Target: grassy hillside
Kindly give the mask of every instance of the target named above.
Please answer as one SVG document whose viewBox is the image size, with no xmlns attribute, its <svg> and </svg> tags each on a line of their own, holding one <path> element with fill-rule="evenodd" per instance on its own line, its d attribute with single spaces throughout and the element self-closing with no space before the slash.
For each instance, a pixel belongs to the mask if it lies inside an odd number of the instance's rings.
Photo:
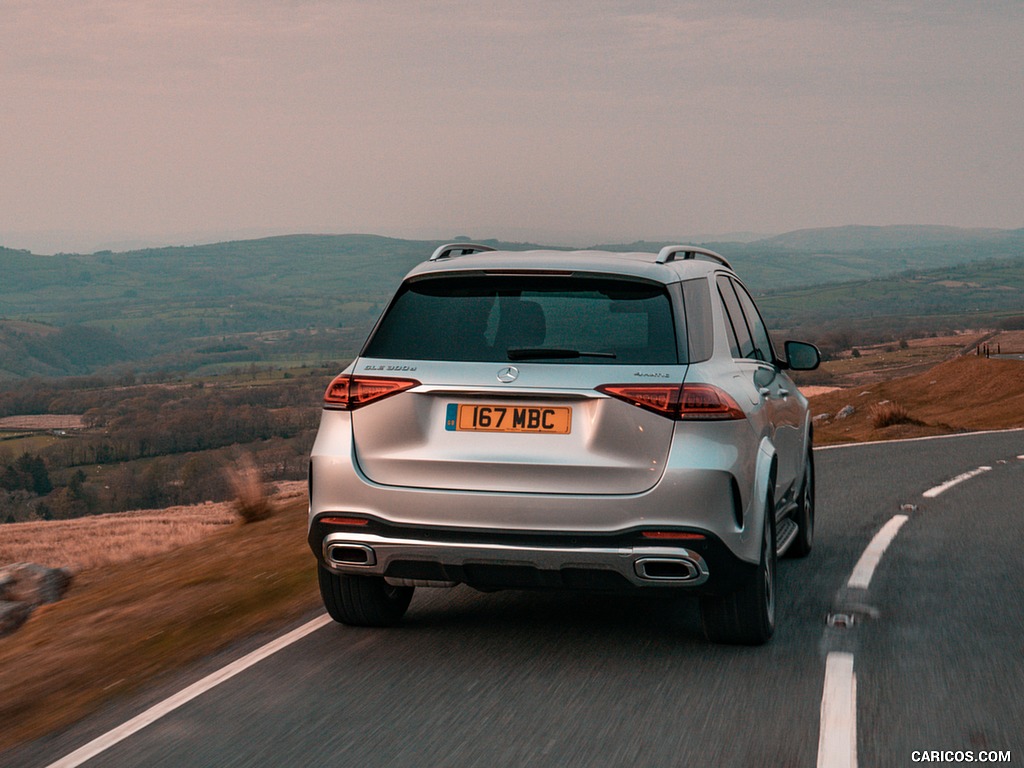
<svg viewBox="0 0 1024 768">
<path fill-rule="evenodd" d="M 815 441 L 818 445 L 892 439 L 990 429 L 1024 428 L 1024 362 L 1017 360 L 1003 360 L 967 355 L 941 364 L 922 373 L 854 388 L 839 390 L 811 398 L 812 412 L 816 415 L 828 414 L 828 418 L 816 421 Z M 835 415 L 848 405 L 856 409 L 850 417 L 839 419 Z"/>
<path fill-rule="evenodd" d="M 927 271 L 917 270 L 872 279 L 767 293 L 758 300 L 769 326 L 812 335 L 845 329 L 867 338 L 876 338 L 887 333 L 893 338 L 923 335 L 930 332 L 969 327 L 996 327 L 1024 314 L 1024 257 L 1024 253 L 1013 257 L 976 262 Z"/>
<path fill-rule="evenodd" d="M 121 369 L 181 371 L 209 375 L 253 365 L 289 368 L 351 357 L 404 273 L 429 255 L 438 242 L 401 240 L 367 235 L 298 235 L 197 246 L 46 256 L 0 248 L 0 379 L 84 374 Z M 850 321 L 885 315 L 958 317 L 970 312 L 997 314 L 1011 309 L 1012 299 L 997 286 L 1015 287 L 1024 245 L 1024 230 L 963 230 L 928 227 L 871 228 L 854 227 L 805 231 L 751 243 L 709 244 L 727 256 L 756 293 L 774 292 L 767 306 L 772 326 L 790 328 L 817 327 L 833 308 Z M 661 242 L 603 246 L 612 249 L 657 251 Z M 499 247 L 522 249 L 538 246 L 487 241 Z"/>
<path fill-rule="evenodd" d="M 315 575 L 315 561 L 304 539 L 305 509 L 302 499 L 286 502 L 272 519 L 250 525 L 227 525 L 198 542 L 155 555 L 79 573 L 64 601 L 37 609 L 24 626 L 0 644 L 0 751 L 67 725 L 110 700 L 138 689 L 158 677 L 227 647 L 241 637 L 278 628 L 315 608 L 319 600 Z M 54 523 L 51 527 L 55 550 L 65 527 L 73 523 Z"/>
</svg>

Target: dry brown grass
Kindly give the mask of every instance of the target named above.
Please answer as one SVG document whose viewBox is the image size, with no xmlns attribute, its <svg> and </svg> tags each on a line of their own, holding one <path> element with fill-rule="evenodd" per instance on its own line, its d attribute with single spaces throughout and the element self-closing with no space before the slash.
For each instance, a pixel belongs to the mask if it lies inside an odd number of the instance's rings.
<svg viewBox="0 0 1024 768">
<path fill-rule="evenodd" d="M 27 430 L 58 430 L 81 429 L 85 426 L 84 417 L 80 415 L 48 414 L 28 415 L 11 416 L 0 418 L 0 429 Z"/>
<path fill-rule="evenodd" d="M 816 385 L 806 385 L 798 387 L 803 395 L 808 398 L 835 391 L 841 389 L 841 387 Z"/>
<path fill-rule="evenodd" d="M 1024 353 L 1024 330 L 1018 330 L 1016 331 L 1002 331 L 989 341 L 990 351 L 995 352 L 998 346 L 999 351 L 1004 354 L 1019 354 Z"/>
<path fill-rule="evenodd" d="M 890 342 L 857 347 L 858 356 L 854 357 L 847 353 L 836 359 L 824 363 L 821 368 L 833 375 L 835 383 L 843 387 L 864 386 L 897 377 L 915 374 L 958 356 L 989 335 L 982 331 L 973 331 L 955 335 L 909 340 L 905 348 L 900 348 L 899 342 Z"/>
<path fill-rule="evenodd" d="M 53 567 L 67 567 L 74 571 L 100 567 L 118 563 L 136 561 L 198 541 L 212 532 L 234 523 L 234 516 L 228 503 L 189 507 L 176 507 L 163 510 L 137 511 L 60 521 L 43 521 L 3 525 L 3 538 L 0 542 L 0 565 L 18 562 L 32 562 Z"/>
<path fill-rule="evenodd" d="M 852 387 L 811 398 L 812 412 L 835 414 L 847 404 L 857 409 L 854 415 L 846 419 L 815 424 L 815 441 L 817 445 L 956 433 L 965 431 L 1024 427 L 1024 361 L 1000 360 L 967 355 L 941 364 L 921 373 L 858 387 Z M 872 407 L 883 401 L 899 403 L 914 417 L 910 421 L 879 428 L 873 422 Z"/>
<path fill-rule="evenodd" d="M 53 567 L 66 567 L 75 572 L 127 562 L 137 562 L 161 553 L 194 543 L 236 521 L 233 501 L 192 506 L 181 506 L 158 510 L 142 510 L 57 521 L 28 522 L 3 525 L 0 541 L 0 565 L 21 562 L 31 562 Z M 304 493 L 305 482 L 279 483 L 275 498 L 276 503 L 292 502 Z M 264 496 L 268 504 L 275 504 Z"/>
<path fill-rule="evenodd" d="M 889 401 L 883 401 L 873 405 L 870 409 L 870 414 L 872 425 L 875 429 L 881 429 L 890 426 L 913 423 L 914 421 L 910 416 L 909 411 L 901 404 Z"/>
<path fill-rule="evenodd" d="M 37 609 L 21 629 L 0 641 L 0 751 L 66 726 L 115 697 L 122 696 L 162 675 L 226 647 L 240 637 L 281 627 L 315 608 L 319 602 L 314 563 L 305 538 L 306 509 L 301 492 L 288 495 L 274 518 L 250 525 L 223 525 L 194 543 L 177 546 L 162 553 L 81 572 L 63 601 Z M 64 523 L 52 523 L 46 532 L 57 532 Z"/>
</svg>

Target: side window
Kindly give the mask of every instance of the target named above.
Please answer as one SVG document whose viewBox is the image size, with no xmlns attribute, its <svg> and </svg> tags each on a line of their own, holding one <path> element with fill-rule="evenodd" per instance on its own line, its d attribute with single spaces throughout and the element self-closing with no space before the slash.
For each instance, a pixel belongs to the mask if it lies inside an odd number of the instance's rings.
<svg viewBox="0 0 1024 768">
<path fill-rule="evenodd" d="M 734 358 L 754 358 L 755 348 L 753 340 L 745 322 L 740 304 L 730 280 L 724 275 L 717 278 L 719 291 L 725 311 L 727 328 L 730 333 L 730 343 Z"/>
<path fill-rule="evenodd" d="M 742 284 L 734 281 L 734 287 L 744 312 L 754 345 L 757 359 L 767 362 L 772 362 L 775 358 L 772 345 L 766 327 L 760 314 L 750 295 Z"/>
<path fill-rule="evenodd" d="M 687 338 L 690 362 L 700 362 L 710 359 L 713 354 L 714 340 L 713 320 L 711 309 L 711 295 L 707 278 L 699 278 L 681 282 L 686 319 Z"/>
</svg>

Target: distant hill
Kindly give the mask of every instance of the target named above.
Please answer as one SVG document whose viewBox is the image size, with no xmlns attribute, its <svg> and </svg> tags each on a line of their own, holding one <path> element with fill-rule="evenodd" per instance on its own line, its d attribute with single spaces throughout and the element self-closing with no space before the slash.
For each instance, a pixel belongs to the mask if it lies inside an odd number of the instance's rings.
<svg viewBox="0 0 1024 768">
<path fill-rule="evenodd" d="M 1024 229 L 1007 230 L 1001 229 L 967 229 L 945 226 L 844 226 L 829 228 L 804 229 L 756 241 L 752 245 L 784 248 L 805 251 L 838 252 L 873 250 L 900 250 L 978 244 L 1009 243 L 1024 244 Z"/>
<path fill-rule="evenodd" d="M 92 372 L 113 366 L 214 373 L 240 365 L 296 366 L 351 357 L 403 275 L 441 243 L 352 234 L 348 235 L 296 235 L 203 245 L 46 256 L 0 247 L 0 320 L 37 323 L 58 331 L 33 337 L 8 326 L 0 328 L 0 378 Z M 960 313 L 964 292 L 932 285 L 924 295 L 904 275 L 1018 258 L 1024 253 L 1024 230 L 967 230 L 945 227 L 841 227 L 797 232 L 752 242 L 703 243 L 727 256 L 756 294 L 771 293 L 772 316 L 787 327 L 834 319 L 869 314 L 905 314 L 909 306 L 925 316 L 941 305 Z M 1004 310 L 1007 296 L 991 293 L 980 296 L 982 310 Z M 893 302 L 876 294 L 886 286 L 906 288 L 914 298 Z M 611 249 L 656 251 L 665 243 L 641 242 L 600 246 Z M 485 240 L 496 247 L 521 250 L 545 246 Z M 825 306 L 811 295 L 832 295 Z M 862 309 L 846 310 L 851 302 L 865 302 Z M 813 286 L 847 283 L 818 292 Z M 812 288 L 811 294 L 791 293 L 801 288 Z"/>
<path fill-rule="evenodd" d="M 887 227 L 848 226 L 831 228 L 801 230 L 750 242 L 699 242 L 694 244 L 711 248 L 723 254 L 756 293 L 840 282 L 873 279 L 910 270 L 928 270 L 992 259 L 1009 258 L 1024 254 L 1024 230 L 975 229 L 935 226 L 893 226 Z M 656 252 L 669 242 L 639 241 L 633 243 L 595 246 L 603 249 L 619 251 L 635 250 Z"/>
<path fill-rule="evenodd" d="M 816 338 L 839 331 L 848 331 L 862 343 L 922 335 L 933 332 L 975 328 L 1018 327 L 1024 320 L 1024 251 L 1015 256 L 964 263 L 932 270 L 910 270 L 869 279 L 774 291 L 760 297 L 759 305 L 769 326 Z"/>
<path fill-rule="evenodd" d="M 119 339 L 111 332 L 83 325 L 71 325 L 59 328 L 30 322 L 0 320 L 0 380 L 7 378 L 46 377 L 86 374 L 111 365 L 131 361 L 133 356 Z"/>
</svg>

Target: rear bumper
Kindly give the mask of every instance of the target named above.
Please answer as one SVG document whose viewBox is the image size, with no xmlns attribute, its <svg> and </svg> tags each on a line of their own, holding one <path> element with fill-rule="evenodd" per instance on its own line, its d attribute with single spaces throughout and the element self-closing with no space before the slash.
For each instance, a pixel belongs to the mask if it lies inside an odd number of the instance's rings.
<svg viewBox="0 0 1024 768">
<path fill-rule="evenodd" d="M 310 530 L 309 544 L 321 563 L 335 573 L 382 576 L 393 585 L 447 587 L 462 583 L 479 589 L 542 588 L 623 591 L 639 588 L 650 589 L 681 588 L 702 593 L 723 593 L 733 589 L 753 571 L 753 566 L 735 558 L 721 542 L 708 535 L 679 546 L 644 539 L 640 530 L 590 537 L 544 533 L 531 536 L 446 529 L 397 530 L 379 521 L 370 521 L 369 531 L 341 529 L 316 520 Z"/>
<path fill-rule="evenodd" d="M 764 517 L 764 490 L 758 483 L 764 457 L 751 443 L 723 433 L 721 423 L 694 422 L 677 434 L 658 481 L 648 490 L 637 494 L 525 493 L 454 490 L 377 484 L 364 475 L 355 459 L 348 415 L 332 413 L 322 424 L 310 460 L 309 545 L 322 564 L 333 572 L 378 575 L 396 581 L 463 583 L 487 587 L 619 585 L 623 588 L 675 586 L 701 590 L 738 583 L 736 578 L 756 568 L 760 555 L 760 533 Z M 641 530 L 677 530 L 704 534 L 703 545 L 665 546 L 665 540 L 642 539 Z M 355 531 L 330 530 L 319 519 L 332 515 L 359 517 L 372 523 Z M 645 577 L 643 558 L 676 558 L 678 562 L 655 563 Z M 650 572 L 685 573 L 682 578 L 649 578 Z M 365 559 L 354 563 L 343 555 L 348 546 L 352 557 Z M 333 557 L 325 547 L 335 547 L 340 554 Z M 749 428 L 730 424 L 731 429 Z"/>
</svg>

